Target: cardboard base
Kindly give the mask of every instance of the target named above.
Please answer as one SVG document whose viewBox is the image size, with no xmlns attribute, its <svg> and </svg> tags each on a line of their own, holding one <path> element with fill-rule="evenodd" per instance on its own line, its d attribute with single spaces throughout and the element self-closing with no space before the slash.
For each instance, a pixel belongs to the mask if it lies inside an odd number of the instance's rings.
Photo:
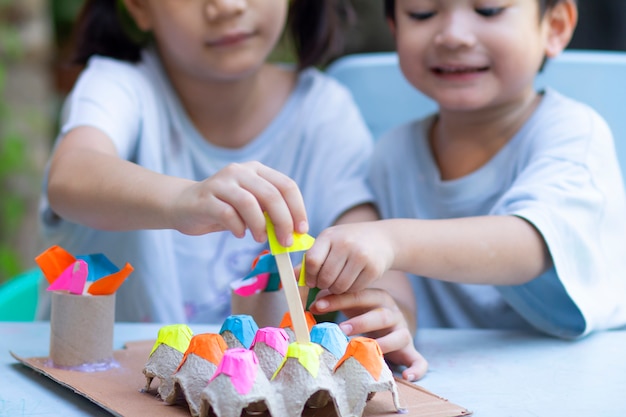
<svg viewBox="0 0 626 417">
<path fill-rule="evenodd" d="M 23 358 L 11 352 L 12 356 L 21 363 L 90 400 L 116 416 L 132 417 L 136 416 L 171 417 L 176 416 L 191 417 L 186 405 L 167 405 L 157 397 L 153 381 L 153 389 L 148 392 L 141 392 L 146 383 L 142 371 L 154 342 L 153 340 L 127 343 L 126 349 L 114 351 L 114 357 L 120 366 L 106 371 L 89 373 L 59 369 L 47 366 L 50 358 Z M 413 384 L 397 380 L 401 403 L 408 410 L 407 417 L 452 417 L 469 416 L 471 412 Z M 363 416 L 397 416 L 393 404 L 390 391 L 376 394 L 368 403 Z M 331 417 L 336 415 L 332 404 L 320 409 L 306 409 L 302 416 L 311 417 Z"/>
</svg>

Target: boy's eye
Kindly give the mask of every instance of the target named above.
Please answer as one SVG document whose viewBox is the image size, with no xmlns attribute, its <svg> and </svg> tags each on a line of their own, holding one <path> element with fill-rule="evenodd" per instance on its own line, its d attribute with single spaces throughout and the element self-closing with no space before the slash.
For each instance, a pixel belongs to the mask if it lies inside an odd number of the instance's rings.
<svg viewBox="0 0 626 417">
<path fill-rule="evenodd" d="M 491 17 L 496 16 L 500 14 L 504 11 L 505 7 L 494 7 L 490 8 L 479 8 L 475 9 L 476 13 L 477 13 L 482 16 L 487 17 Z"/>
<path fill-rule="evenodd" d="M 434 16 L 436 12 L 409 12 L 408 14 L 411 19 L 417 20 L 421 21 L 426 20 Z"/>
</svg>

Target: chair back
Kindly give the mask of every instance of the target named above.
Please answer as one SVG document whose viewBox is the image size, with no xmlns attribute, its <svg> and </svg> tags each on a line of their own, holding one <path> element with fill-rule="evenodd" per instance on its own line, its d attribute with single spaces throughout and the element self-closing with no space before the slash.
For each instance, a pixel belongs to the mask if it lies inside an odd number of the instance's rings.
<svg viewBox="0 0 626 417">
<path fill-rule="evenodd" d="M 405 80 L 399 67 L 396 53 L 391 52 L 348 55 L 340 58 L 328 67 L 326 72 L 348 87 L 361 111 L 368 126 L 375 138 L 397 125 L 422 117 L 437 110 L 435 102 L 416 90 Z M 608 123 L 613 133 L 618 158 L 620 162 L 622 173 L 626 176 L 626 52 L 588 51 L 566 50 L 556 58 L 548 62 L 545 69 L 536 79 L 537 88 L 549 86 L 567 96 L 585 103 L 595 109 Z"/>
<path fill-rule="evenodd" d="M 40 281 L 44 278 L 39 268 L 34 268 L 14 277 L 0 286 L 0 321 L 34 321 L 38 298 L 38 288 Z"/>
</svg>

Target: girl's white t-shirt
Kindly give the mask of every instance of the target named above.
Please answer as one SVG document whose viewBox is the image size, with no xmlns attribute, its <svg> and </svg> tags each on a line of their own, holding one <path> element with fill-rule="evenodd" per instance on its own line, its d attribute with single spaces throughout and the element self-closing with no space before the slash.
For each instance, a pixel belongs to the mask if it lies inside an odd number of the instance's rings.
<svg viewBox="0 0 626 417">
<path fill-rule="evenodd" d="M 336 81 L 312 68 L 300 73 L 296 87 L 275 119 L 250 144 L 238 149 L 228 149 L 215 146 L 205 140 L 193 126 L 165 75 L 156 52 L 148 48 L 137 65 L 95 55 L 91 59 L 65 103 L 59 140 L 72 129 L 79 126 L 92 126 L 104 131 L 115 144 L 120 157 L 159 173 L 196 180 L 208 178 L 230 163 L 256 160 L 286 174 L 297 182 L 303 195 L 313 237 L 334 223 L 341 214 L 352 207 L 374 200 L 365 180 L 373 143 L 370 134 L 348 91 Z M 173 230 L 146 230 L 115 232 L 97 230 L 63 220 L 54 215 L 47 201 L 45 179 L 40 212 L 41 231 L 46 247 L 57 244 L 76 255 L 102 253 L 120 267 L 127 261 L 136 269 L 117 292 L 116 320 L 174 323 L 194 322 L 219 323 L 230 313 L 230 282 L 244 276 L 250 270 L 252 261 L 268 245 L 255 242 L 249 234 L 239 240 L 227 231 L 199 236 L 187 236 Z M 43 290 L 37 316 L 45 319 L 49 314 L 49 299 Z"/>
</svg>

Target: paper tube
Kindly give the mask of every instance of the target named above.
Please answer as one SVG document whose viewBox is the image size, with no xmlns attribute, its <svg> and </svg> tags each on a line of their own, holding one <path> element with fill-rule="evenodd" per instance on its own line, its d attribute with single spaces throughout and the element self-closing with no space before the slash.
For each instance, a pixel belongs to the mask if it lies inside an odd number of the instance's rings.
<svg viewBox="0 0 626 417">
<path fill-rule="evenodd" d="M 277 327 L 286 311 L 287 311 L 287 306 L 284 292 L 280 289 L 279 291 L 263 292 L 249 296 L 243 297 L 233 293 L 231 295 L 231 311 L 233 315 L 243 314 L 252 315 L 255 321 L 259 327 Z"/>
<path fill-rule="evenodd" d="M 56 292 L 52 292 L 51 316 L 50 357 L 55 367 L 75 367 L 87 364 L 98 364 L 111 361 L 113 357 L 113 334 L 115 310 L 115 294 L 103 296 L 78 295 Z"/>
</svg>

